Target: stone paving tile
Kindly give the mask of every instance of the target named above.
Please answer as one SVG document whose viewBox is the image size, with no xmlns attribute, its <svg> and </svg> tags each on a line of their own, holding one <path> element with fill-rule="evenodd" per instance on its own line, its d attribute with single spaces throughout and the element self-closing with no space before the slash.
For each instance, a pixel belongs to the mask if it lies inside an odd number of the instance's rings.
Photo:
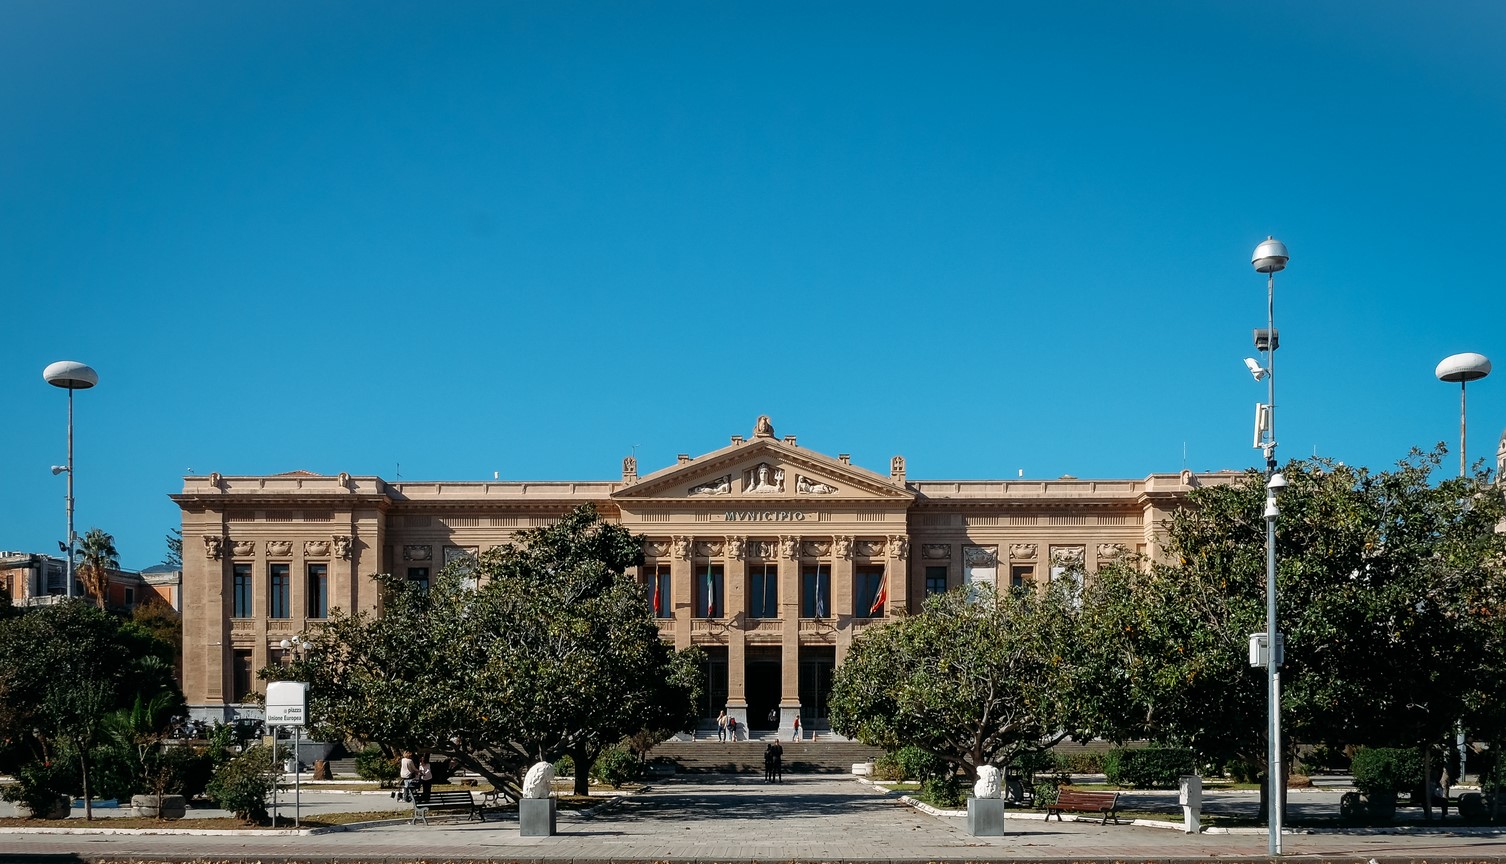
<svg viewBox="0 0 1506 864">
<path fill-rule="evenodd" d="M 923 814 L 870 787 L 842 777 L 791 777 L 784 784 L 766 785 L 753 778 L 704 776 L 660 780 L 653 790 L 590 817 L 561 813 L 558 836 L 543 838 L 520 838 L 515 817 L 486 822 L 436 822 L 430 826 L 395 825 L 305 837 L 238 837 L 7 835 L 0 839 L 0 857 L 73 852 L 85 857 L 116 856 L 337 859 L 357 860 L 479 858 L 557 862 L 666 861 L 853 861 L 857 862 L 1064 859 L 1264 858 L 1265 835 L 1185 835 L 1175 831 L 1086 823 L 1009 820 L 1005 838 L 975 838 L 965 834 L 965 819 Z M 1506 857 L 1506 834 L 1415 831 L 1396 833 L 1337 832 L 1284 837 L 1284 851 L 1295 856 L 1428 859 Z"/>
</svg>

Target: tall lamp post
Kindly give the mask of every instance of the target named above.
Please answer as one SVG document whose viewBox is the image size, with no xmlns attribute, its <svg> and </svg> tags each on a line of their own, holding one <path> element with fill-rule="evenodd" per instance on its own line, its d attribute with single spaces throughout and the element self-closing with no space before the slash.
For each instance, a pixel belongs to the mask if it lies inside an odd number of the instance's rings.
<svg viewBox="0 0 1506 864">
<path fill-rule="evenodd" d="M 1449 383 L 1457 382 L 1461 384 L 1460 419 L 1459 475 L 1462 479 L 1466 473 L 1466 386 L 1468 382 L 1483 379 L 1490 373 L 1492 367 L 1488 358 L 1478 353 L 1458 353 L 1445 358 L 1436 366 L 1435 375 L 1439 380 Z"/>
<path fill-rule="evenodd" d="M 1253 250 L 1252 265 L 1256 271 L 1268 275 L 1268 327 L 1254 332 L 1255 347 L 1263 354 L 1266 365 L 1262 368 L 1252 360 L 1245 361 L 1257 381 L 1265 377 L 1268 390 L 1267 403 L 1256 411 L 1256 446 L 1263 450 L 1266 463 L 1267 493 L 1263 516 L 1266 521 L 1267 558 L 1266 563 L 1266 625 L 1264 651 L 1261 657 L 1267 670 L 1268 688 L 1268 855 L 1281 855 L 1282 808 L 1281 791 L 1284 774 L 1280 730 L 1280 667 L 1283 661 L 1283 641 L 1277 625 L 1276 540 L 1277 492 L 1286 486 L 1286 480 L 1277 470 L 1274 412 L 1274 354 L 1279 345 L 1278 333 L 1274 327 L 1274 273 L 1285 269 L 1289 257 L 1287 248 L 1279 241 L 1270 236 Z"/>
<path fill-rule="evenodd" d="M 66 507 L 67 511 L 67 549 L 65 594 L 69 598 L 73 597 L 74 577 L 74 554 L 76 538 L 74 527 L 74 472 L 73 439 L 73 391 L 92 388 L 98 383 L 98 376 L 95 370 L 85 364 L 75 361 L 58 361 L 47 366 L 43 371 L 43 377 L 48 383 L 68 390 L 67 466 L 52 466 L 52 474 L 67 473 Z"/>
</svg>

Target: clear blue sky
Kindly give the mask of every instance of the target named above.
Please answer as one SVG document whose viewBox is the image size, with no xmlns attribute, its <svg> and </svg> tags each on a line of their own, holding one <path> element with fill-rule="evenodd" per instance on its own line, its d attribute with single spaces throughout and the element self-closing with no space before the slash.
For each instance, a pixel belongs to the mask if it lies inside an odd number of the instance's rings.
<svg viewBox="0 0 1506 864">
<path fill-rule="evenodd" d="M 130 568 L 159 562 L 184 473 L 309 471 L 441 479 L 612 479 L 634 446 L 643 472 L 722 446 L 767 412 L 781 435 L 881 472 L 902 452 L 912 478 L 1139 477 L 1185 465 L 1196 470 L 1249 467 L 1253 407 L 1265 396 L 1240 363 L 1265 315 L 1265 285 L 1248 258 L 1267 233 L 1289 244 L 1293 262 L 1276 280 L 1278 430 L 1283 458 L 1319 453 L 1362 465 L 1389 466 L 1412 446 L 1458 440 L 1458 390 L 1432 377 L 1445 354 L 1478 350 L 1505 364 L 1506 3 L 526 3 L 84 2 L 8 0 L 0 10 L 0 292 L 3 302 L 0 548 L 48 552 L 64 534 L 64 481 L 46 470 L 65 459 L 66 396 L 39 375 L 51 360 L 78 359 L 99 369 L 101 386 L 77 396 L 77 527 L 110 530 Z M 1492 457 L 1506 419 L 1506 368 L 1471 388 L 1471 459 Z"/>
</svg>

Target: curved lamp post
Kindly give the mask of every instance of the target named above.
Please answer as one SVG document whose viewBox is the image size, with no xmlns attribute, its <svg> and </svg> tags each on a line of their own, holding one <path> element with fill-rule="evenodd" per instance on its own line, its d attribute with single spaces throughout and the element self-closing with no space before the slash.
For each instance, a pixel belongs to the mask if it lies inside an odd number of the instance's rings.
<svg viewBox="0 0 1506 864">
<path fill-rule="evenodd" d="M 73 391 L 92 388 L 98 383 L 98 375 L 94 369 L 78 361 L 58 361 L 47 366 L 43 371 L 43 377 L 50 384 L 68 390 L 67 466 L 52 466 L 53 475 L 66 472 L 68 476 L 66 501 L 67 515 L 67 549 L 65 594 L 69 598 L 73 597 L 74 575 L 74 553 L 76 538 L 74 527 L 74 468 L 73 445 Z"/>
<path fill-rule="evenodd" d="M 1468 382 L 1483 379 L 1490 373 L 1492 367 L 1488 358 L 1478 353 L 1458 353 L 1445 358 L 1436 366 L 1435 375 L 1439 380 L 1450 383 L 1457 382 L 1461 385 L 1460 420 L 1459 475 L 1462 479 L 1466 473 L 1466 386 Z"/>
<path fill-rule="evenodd" d="M 1270 236 L 1253 250 L 1252 265 L 1256 272 L 1266 274 L 1268 279 L 1268 321 L 1265 330 L 1255 330 L 1255 347 L 1263 353 L 1265 361 L 1264 375 L 1255 374 L 1258 381 L 1263 376 L 1269 389 L 1263 417 L 1256 427 L 1264 432 L 1260 445 L 1266 459 L 1267 493 L 1264 514 L 1267 532 L 1266 601 L 1266 648 L 1264 656 L 1268 682 L 1268 855 L 1281 855 L 1282 806 L 1281 797 L 1283 770 L 1280 730 L 1280 666 L 1282 662 L 1282 641 L 1277 624 L 1276 549 L 1277 491 L 1286 485 L 1285 479 L 1277 470 L 1274 412 L 1274 354 L 1279 344 L 1278 334 L 1274 326 L 1274 273 L 1285 269 L 1289 258 L 1287 248 L 1279 241 Z"/>
</svg>

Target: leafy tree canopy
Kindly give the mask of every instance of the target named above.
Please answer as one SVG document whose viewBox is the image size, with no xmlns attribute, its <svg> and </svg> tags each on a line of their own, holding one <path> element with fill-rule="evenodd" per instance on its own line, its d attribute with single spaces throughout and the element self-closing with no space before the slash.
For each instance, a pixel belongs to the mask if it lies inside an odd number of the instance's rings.
<svg viewBox="0 0 1506 864">
<path fill-rule="evenodd" d="M 978 765 L 1006 765 L 1020 754 L 1049 747 L 1062 740 L 1073 726 L 1070 687 L 1075 661 L 1073 655 L 1074 602 L 1072 580 L 1060 580 L 1043 592 L 1013 590 L 997 596 L 971 593 L 965 588 L 929 598 L 920 613 L 863 631 L 836 674 L 830 699 L 833 728 L 842 734 L 892 750 L 914 745 L 974 774 Z"/>
<path fill-rule="evenodd" d="M 573 511 L 557 524 L 520 533 L 517 541 L 445 567 L 426 591 L 400 577 L 379 574 L 385 606 L 380 615 L 334 613 L 326 627 L 311 635 L 311 649 L 288 668 L 263 670 L 265 676 L 308 681 L 316 734 L 339 734 L 402 749 L 423 749 L 453 758 L 514 793 L 531 763 L 571 754 L 577 766 L 577 790 L 583 791 L 591 763 L 606 748 L 643 729 L 674 731 L 693 721 L 699 677 L 698 652 L 678 654 L 661 640 L 640 588 L 623 571 L 641 561 L 641 538 L 603 521 L 588 504 Z"/>
</svg>

